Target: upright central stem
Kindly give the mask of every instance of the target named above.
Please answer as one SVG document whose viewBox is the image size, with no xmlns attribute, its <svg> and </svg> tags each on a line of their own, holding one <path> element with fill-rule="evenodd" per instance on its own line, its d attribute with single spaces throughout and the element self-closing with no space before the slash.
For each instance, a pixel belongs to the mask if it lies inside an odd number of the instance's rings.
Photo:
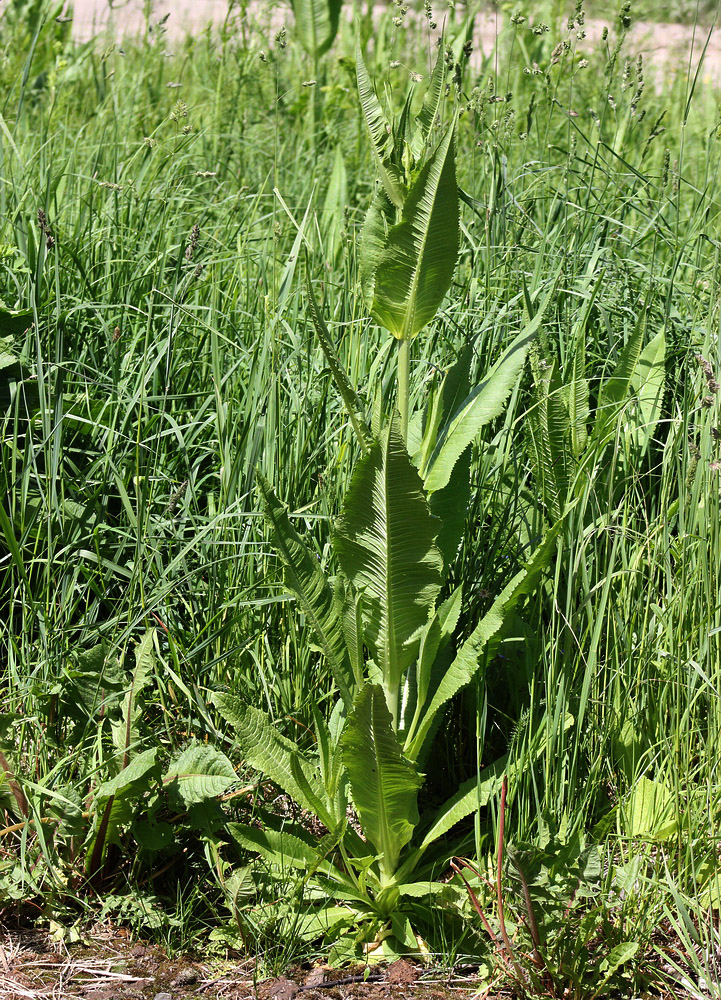
<svg viewBox="0 0 721 1000">
<path fill-rule="evenodd" d="M 404 339 L 399 342 L 398 363 L 398 393 L 397 400 L 400 417 L 401 433 L 404 442 L 407 447 L 408 427 L 409 385 L 409 371 L 410 339 Z"/>
</svg>

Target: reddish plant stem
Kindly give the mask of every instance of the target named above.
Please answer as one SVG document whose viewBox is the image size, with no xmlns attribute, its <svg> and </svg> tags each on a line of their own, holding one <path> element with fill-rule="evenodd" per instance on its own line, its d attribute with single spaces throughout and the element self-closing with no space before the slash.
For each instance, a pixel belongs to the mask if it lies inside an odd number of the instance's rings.
<svg viewBox="0 0 721 1000">
<path fill-rule="evenodd" d="M 486 932 L 489 936 L 504 962 L 508 965 L 508 958 L 504 952 L 502 943 L 499 941 L 492 929 L 474 891 L 465 877 L 463 873 L 462 867 L 468 867 L 477 875 L 479 874 L 467 860 L 453 858 L 450 863 L 451 868 L 461 877 L 470 898 L 473 906 L 480 918 Z M 456 862 L 460 860 L 461 866 Z"/>
<path fill-rule="evenodd" d="M 496 886 L 499 923 L 502 939 L 515 972 L 521 983 L 525 982 L 526 978 L 516 960 L 512 946 L 506 930 L 503 901 L 502 886 L 503 851 L 504 845 L 506 804 L 508 780 L 505 774 L 502 783 L 499 822 L 499 829 L 497 863 L 497 879 Z"/>
<path fill-rule="evenodd" d="M 4 754 L 0 752 L 0 766 L 5 773 L 6 777 L 7 783 L 15 799 L 21 815 L 27 819 L 29 815 L 29 806 L 23 790 L 18 782 L 12 769 Z"/>
</svg>

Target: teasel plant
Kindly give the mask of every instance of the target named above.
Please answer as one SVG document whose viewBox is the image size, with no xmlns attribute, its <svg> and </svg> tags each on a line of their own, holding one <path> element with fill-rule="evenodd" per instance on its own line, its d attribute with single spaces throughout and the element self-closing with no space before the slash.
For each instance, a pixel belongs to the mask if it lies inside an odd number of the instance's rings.
<svg viewBox="0 0 721 1000">
<path fill-rule="evenodd" d="M 445 126 L 436 127 L 445 94 L 445 66 L 441 49 L 418 114 L 412 115 L 413 87 L 396 120 L 384 113 L 359 48 L 356 53 L 358 93 L 380 179 L 363 225 L 359 267 L 362 291 L 372 317 L 398 341 L 397 409 L 369 425 L 363 403 L 344 370 L 309 279 L 308 304 L 313 325 L 357 439 L 360 456 L 333 532 L 334 575 L 325 572 L 304 542 L 267 480 L 259 477 L 260 497 L 271 539 L 283 562 L 285 586 L 295 596 L 335 682 L 337 697 L 328 719 L 315 709 L 313 751 L 280 735 L 267 714 L 228 693 L 215 693 L 213 703 L 232 730 L 247 763 L 277 785 L 326 830 L 319 842 L 299 821 L 281 828 L 270 814 L 262 817 L 265 827 L 229 823 L 228 836 L 241 849 L 256 854 L 271 876 L 283 880 L 290 869 L 298 879 L 290 903 L 283 893 L 283 916 L 306 936 L 325 939 L 335 961 L 423 952 L 438 912 L 457 922 L 464 887 L 435 880 L 459 846 L 445 843 L 449 833 L 500 791 L 503 776 L 528 765 L 545 750 L 543 720 L 517 761 L 503 755 L 465 782 L 435 815 L 420 815 L 418 798 L 435 735 L 452 698 L 472 681 L 479 681 L 502 641 L 512 613 L 536 587 L 554 550 L 557 528 L 551 528 L 525 566 L 503 585 L 470 634 L 460 634 L 463 585 L 451 586 L 452 568 L 462 542 L 470 496 L 471 448 L 482 428 L 501 414 L 521 375 L 530 346 L 553 291 L 553 286 L 479 385 L 471 385 L 473 345 L 466 346 L 429 399 L 413 436 L 419 444 L 409 449 L 409 356 L 411 343 L 434 318 L 451 284 L 459 251 L 459 210 L 455 163 L 456 112 Z M 229 886 L 244 882 L 247 873 L 228 870 L 219 847 L 214 866 Z"/>
</svg>

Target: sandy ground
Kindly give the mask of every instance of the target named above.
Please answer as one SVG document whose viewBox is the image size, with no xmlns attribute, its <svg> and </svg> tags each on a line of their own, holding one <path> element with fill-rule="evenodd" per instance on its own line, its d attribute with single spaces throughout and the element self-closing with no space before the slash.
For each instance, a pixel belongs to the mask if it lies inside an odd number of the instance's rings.
<svg viewBox="0 0 721 1000">
<path fill-rule="evenodd" d="M 176 37 L 188 30 L 197 32 L 209 24 L 221 24 L 225 18 L 229 7 L 226 0 L 116 0 L 73 0 L 73 32 L 78 39 L 86 39 L 101 31 L 108 31 L 116 38 L 144 31 L 147 23 L 143 9 L 151 8 L 150 25 L 154 24 L 167 16 L 165 27 L 171 37 Z M 640 22 L 633 26 L 631 33 L 632 49 L 641 53 L 658 70 L 657 87 L 663 88 L 663 75 L 669 70 L 686 73 L 689 65 L 694 69 L 706 41 L 705 30 L 675 24 Z M 499 32 L 508 28 L 508 16 L 487 14 L 478 17 L 475 42 L 477 50 L 488 52 L 492 47 Z M 705 84 L 716 87 L 721 86 L 721 32 L 713 31 L 706 54 L 702 78 Z M 591 47 L 598 42 L 603 26 L 603 21 L 591 21 L 586 24 L 587 38 L 579 43 L 579 48 Z M 286 19 L 292 24 L 292 14 L 273 5 L 272 18 L 280 25 Z M 263 16 L 263 10 L 269 6 L 257 0 L 254 13 Z M 0 0 L 0 8 L 6 0 Z"/>
</svg>

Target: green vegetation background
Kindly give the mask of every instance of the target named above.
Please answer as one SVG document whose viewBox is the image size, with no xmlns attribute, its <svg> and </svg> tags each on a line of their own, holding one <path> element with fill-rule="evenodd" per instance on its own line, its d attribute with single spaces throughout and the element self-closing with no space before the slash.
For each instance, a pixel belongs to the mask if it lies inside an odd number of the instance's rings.
<svg viewBox="0 0 721 1000">
<path fill-rule="evenodd" d="M 391 344 L 368 320 L 358 292 L 356 241 L 375 178 L 356 95 L 350 26 L 313 74 L 293 38 L 235 14 L 221 28 L 171 43 L 151 19 L 144 39 L 74 45 L 67 23 L 32 21 L 37 5 L 14 2 L 4 12 L 3 32 L 13 39 L 0 56 L 0 230 L 3 372 L 11 374 L 1 420 L 0 630 L 3 747 L 31 802 L 37 837 L 21 839 L 0 866 L 0 895 L 10 906 L 63 907 L 75 894 L 73 849 L 42 825 L 62 798 L 83 814 L 92 785 L 104 777 L 99 714 L 87 702 L 88 653 L 102 641 L 120 651 L 157 627 L 157 660 L 143 715 L 144 733 L 170 756 L 191 739 L 228 740 L 207 702 L 208 690 L 227 690 L 270 711 L 283 731 L 298 739 L 332 686 L 268 545 L 255 491 L 255 470 L 263 472 L 313 539 L 320 562 L 329 560 L 329 529 L 355 457 L 352 437 L 309 321 L 299 259 L 304 241 L 312 248 L 313 280 L 347 371 L 370 408 L 375 385 L 392 392 Z M 651 428 L 630 402 L 591 464 L 543 587 L 525 609 L 486 678 L 453 704 L 429 780 L 440 795 L 504 752 L 519 753 L 542 717 L 547 721 L 547 753 L 518 776 L 511 793 L 512 836 L 528 841 L 580 832 L 606 845 L 616 865 L 634 865 L 620 919 L 647 938 L 664 919 L 701 935 L 704 909 L 719 899 L 714 880 L 719 800 L 721 647 L 718 394 L 712 380 L 719 367 L 719 103 L 704 73 L 673 65 L 648 67 L 623 45 L 623 18 L 609 19 L 610 35 L 588 52 L 575 52 L 582 40 L 552 13 L 513 24 L 504 14 L 496 48 L 474 55 L 455 84 L 464 106 L 458 145 L 458 183 L 471 197 L 463 208 L 463 247 L 454 285 L 438 318 L 413 347 L 411 390 L 417 400 L 470 341 L 483 373 L 513 336 L 525 312 L 524 285 L 535 295 L 560 274 L 540 343 L 542 359 L 568 378 L 582 342 L 591 395 L 634 331 L 664 338 L 664 391 Z M 531 384 L 527 373 L 504 418 L 474 453 L 474 495 L 454 578 L 465 581 L 469 629 L 539 536 L 549 510 L 534 452 Z M 182 852 L 149 892 L 149 857 L 121 840 L 113 906 L 127 917 L 123 894 L 142 885 L 157 928 L 177 945 L 192 938 L 186 912 L 218 913 L 218 888 L 180 889 L 171 923 L 157 916 L 157 902 L 179 875 L 208 870 L 199 831 L 183 829 Z M 374 31 L 371 60 L 376 83 L 400 104 L 410 73 L 427 74 L 432 53 L 422 21 L 395 27 L 389 14 Z M 481 857 L 494 851 L 495 813 L 476 820 L 475 849 Z"/>
</svg>

